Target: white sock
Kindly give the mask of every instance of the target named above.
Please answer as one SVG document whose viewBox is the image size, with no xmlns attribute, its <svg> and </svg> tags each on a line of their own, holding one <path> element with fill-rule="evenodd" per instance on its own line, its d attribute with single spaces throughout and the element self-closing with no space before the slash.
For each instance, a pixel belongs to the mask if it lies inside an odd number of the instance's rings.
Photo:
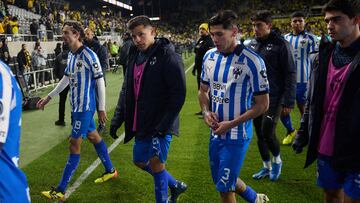
<svg viewBox="0 0 360 203">
<path fill-rule="evenodd" d="M 266 168 L 270 170 L 272 169 L 271 162 L 272 161 L 265 161 L 267 162 L 263 161 L 263 165 L 265 169 Z"/>
<path fill-rule="evenodd" d="M 278 156 L 274 156 L 273 158 L 273 162 L 277 164 L 280 164 L 282 161 L 280 157 L 280 153 Z"/>
</svg>

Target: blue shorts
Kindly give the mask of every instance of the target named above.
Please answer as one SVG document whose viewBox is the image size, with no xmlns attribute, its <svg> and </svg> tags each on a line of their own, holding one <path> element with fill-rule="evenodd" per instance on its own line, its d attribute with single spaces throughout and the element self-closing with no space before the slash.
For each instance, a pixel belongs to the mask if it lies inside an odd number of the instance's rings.
<svg viewBox="0 0 360 203">
<path fill-rule="evenodd" d="M 154 137 L 140 140 L 135 138 L 135 142 L 133 148 L 133 159 L 134 163 L 147 163 L 152 157 L 156 156 L 160 159 L 161 163 L 165 163 L 167 158 L 168 151 L 170 146 L 170 143 L 172 139 L 172 135 L 167 135 L 164 137 Z"/>
<path fill-rule="evenodd" d="M 355 173 L 345 172 L 341 172 L 334 170 L 330 164 L 330 162 L 331 158 L 323 155 L 319 155 L 318 158 L 317 164 L 318 168 L 318 172 L 317 185 L 322 188 L 326 190 L 333 189 L 341 189 L 343 188 L 345 194 L 350 197 L 356 200 L 360 200 L 360 172 Z"/>
<path fill-rule="evenodd" d="M 297 104 L 304 105 L 306 103 L 307 91 L 307 83 L 297 83 L 296 92 L 296 98 Z"/>
<path fill-rule="evenodd" d="M 86 112 L 72 112 L 72 130 L 71 137 L 76 139 L 80 137 L 80 136 L 84 139 L 86 138 L 88 133 L 93 132 L 96 128 L 95 122 L 93 116 L 94 116 L 94 112 L 92 111 L 88 111 Z"/>
<path fill-rule="evenodd" d="M 238 175 L 239 176 L 242 165 L 251 139 L 247 138 L 237 141 L 230 141 L 222 140 L 219 138 L 211 138 L 209 145 L 209 155 L 211 172 L 213 181 L 216 186 L 217 191 L 222 192 L 226 192 L 235 191 L 235 188 Z"/>
</svg>

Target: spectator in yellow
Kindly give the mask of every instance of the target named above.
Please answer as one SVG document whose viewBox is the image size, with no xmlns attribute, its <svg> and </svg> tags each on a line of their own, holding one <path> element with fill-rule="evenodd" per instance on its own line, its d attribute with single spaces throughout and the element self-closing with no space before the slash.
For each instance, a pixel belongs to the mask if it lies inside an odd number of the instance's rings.
<svg viewBox="0 0 360 203">
<path fill-rule="evenodd" d="M 27 5 L 29 10 L 32 10 L 33 9 L 34 1 L 35 0 L 28 0 L 28 4 Z"/>
<path fill-rule="evenodd" d="M 10 27 L 11 25 L 12 34 L 18 34 L 19 30 L 19 26 L 17 17 L 13 17 L 9 22 Z"/>
<path fill-rule="evenodd" d="M 118 54 L 119 47 L 116 42 L 115 40 L 112 44 L 111 42 L 110 49 L 110 53 L 112 57 L 116 57 Z"/>
<path fill-rule="evenodd" d="M 5 32 L 3 24 L 3 22 L 0 22 L 0 34 L 4 34 Z"/>
</svg>

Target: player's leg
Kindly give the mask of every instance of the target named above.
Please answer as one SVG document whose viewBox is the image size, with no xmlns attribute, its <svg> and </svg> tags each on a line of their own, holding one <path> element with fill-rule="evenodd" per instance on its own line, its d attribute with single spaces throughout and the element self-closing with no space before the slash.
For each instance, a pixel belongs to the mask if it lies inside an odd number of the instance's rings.
<svg viewBox="0 0 360 203">
<path fill-rule="evenodd" d="M 102 163 L 105 169 L 105 171 L 100 177 L 95 180 L 95 183 L 101 183 L 109 180 L 115 178 L 117 178 L 118 174 L 117 170 L 114 168 L 108 152 L 107 147 L 105 143 L 97 131 L 96 128 L 95 122 L 93 118 L 94 113 L 90 112 L 87 112 L 88 115 L 87 115 L 89 122 L 87 130 L 87 137 L 89 141 L 93 144 L 98 156 Z"/>
<path fill-rule="evenodd" d="M 262 128 L 264 116 L 262 115 L 253 120 L 257 137 L 257 143 L 261 157 L 263 162 L 263 166 L 260 170 L 260 171 L 252 175 L 253 178 L 258 180 L 266 177 L 270 175 L 269 174 L 271 169 L 271 163 L 270 158 L 269 149 L 264 136 Z"/>
<path fill-rule="evenodd" d="M 43 191 L 41 194 L 49 199 L 58 200 L 64 200 L 65 191 L 72 176 L 75 172 L 79 163 L 80 159 L 80 153 L 81 149 L 82 137 L 86 135 L 86 120 L 83 113 L 72 113 L 72 120 L 73 118 L 72 127 L 72 132 L 71 136 L 69 140 L 69 148 L 70 154 L 68 160 L 64 169 L 63 174 L 61 180 L 59 184 L 56 188 L 53 188 L 49 191 Z"/>
<path fill-rule="evenodd" d="M 279 142 L 276 136 L 276 127 L 282 108 L 281 106 L 275 106 L 273 107 L 269 107 L 269 110 L 264 114 L 263 123 L 263 135 L 265 138 L 267 145 L 273 156 L 272 165 L 269 176 L 270 180 L 274 181 L 278 180 L 279 177 L 281 173 L 282 163 L 282 161 L 280 155 L 280 147 Z"/>
<path fill-rule="evenodd" d="M 357 172 L 353 173 L 348 173 L 346 176 L 343 188 L 344 192 L 344 203 L 360 203 L 360 172 Z"/>
<path fill-rule="evenodd" d="M 172 135 L 167 135 L 163 137 L 156 137 L 152 138 L 152 146 L 149 151 L 150 151 L 150 155 L 149 166 L 153 174 L 155 187 L 155 193 L 157 202 L 168 202 L 168 186 L 171 192 L 171 197 L 169 198 L 169 202 L 176 202 L 179 195 L 187 190 L 187 185 L 184 183 L 175 179 L 165 168 L 165 163 L 167 158 L 168 152 L 172 138 Z"/>
</svg>

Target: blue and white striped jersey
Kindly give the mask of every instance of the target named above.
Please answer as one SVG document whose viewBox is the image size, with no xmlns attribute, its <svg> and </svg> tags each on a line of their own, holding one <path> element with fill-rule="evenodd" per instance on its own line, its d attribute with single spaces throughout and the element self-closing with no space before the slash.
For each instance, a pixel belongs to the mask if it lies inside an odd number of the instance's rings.
<svg viewBox="0 0 360 203">
<path fill-rule="evenodd" d="M 291 45 L 293 49 L 293 55 L 294 57 L 297 70 L 297 83 L 307 83 L 309 78 L 310 68 L 311 62 L 312 60 L 310 54 L 318 51 L 318 44 L 319 42 L 316 36 L 312 34 L 305 32 L 303 32 L 298 35 L 294 35 L 293 33 L 289 33 L 284 36 L 284 37 Z"/>
<path fill-rule="evenodd" d="M 76 53 L 69 53 L 68 60 L 68 64 L 65 70 L 65 75 L 69 77 L 70 93 L 70 100 L 72 107 L 72 112 L 78 112 L 95 111 L 96 109 L 95 91 L 96 85 L 96 79 L 103 77 L 102 69 L 99 60 L 97 56 L 89 47 L 83 46 L 76 51 Z"/>
<path fill-rule="evenodd" d="M 18 168 L 19 162 L 20 137 L 22 104 L 22 96 L 20 88 L 16 80 L 9 67 L 0 60 L 0 141 L 3 145 L 0 155 L 0 202 L 30 202 L 29 190 L 27 186 L 26 178 L 23 172 Z M 18 193 L 19 190 L 22 193 Z"/>
<path fill-rule="evenodd" d="M 234 52 L 226 56 L 219 52 L 214 48 L 208 51 L 205 55 L 203 61 L 203 65 L 201 77 L 202 82 L 209 85 L 211 93 L 212 111 L 216 113 L 220 121 L 232 120 L 244 113 L 251 107 L 251 104 L 253 95 L 261 95 L 269 92 L 269 86 L 266 74 L 266 68 L 263 59 L 253 51 L 243 45 L 238 45 L 234 51 Z M 250 119 L 246 122 L 242 123 L 224 135 L 215 135 L 211 130 L 211 136 L 221 136 L 222 139 L 231 140 L 240 140 L 244 137 L 252 137 L 252 123 Z"/>
</svg>

